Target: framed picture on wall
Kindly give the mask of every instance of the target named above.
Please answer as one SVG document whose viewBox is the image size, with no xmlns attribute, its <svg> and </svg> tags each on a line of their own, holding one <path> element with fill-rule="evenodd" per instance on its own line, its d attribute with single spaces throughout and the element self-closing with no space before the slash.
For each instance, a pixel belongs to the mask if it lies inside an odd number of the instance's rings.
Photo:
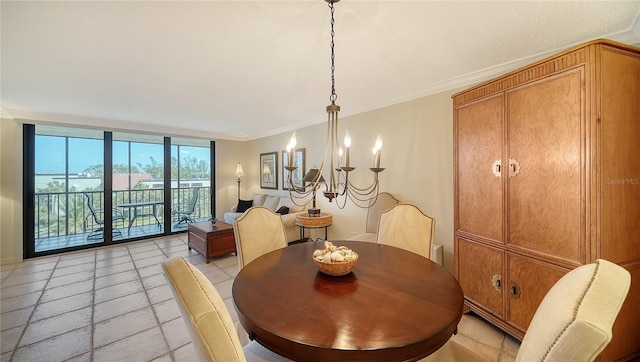
<svg viewBox="0 0 640 362">
<path fill-rule="evenodd" d="M 294 166 L 297 166 L 298 168 L 292 172 L 292 180 L 294 185 L 299 187 L 303 187 L 303 178 L 306 173 L 305 164 L 305 148 L 295 149 L 294 160 Z M 289 152 L 285 151 L 282 151 L 282 189 L 286 191 L 289 187 L 289 171 L 284 168 L 289 166 Z"/>
<path fill-rule="evenodd" d="M 278 158 L 277 156 L 278 152 L 271 152 L 269 153 L 264 153 L 260 154 L 260 187 L 263 189 L 278 189 Z"/>
</svg>

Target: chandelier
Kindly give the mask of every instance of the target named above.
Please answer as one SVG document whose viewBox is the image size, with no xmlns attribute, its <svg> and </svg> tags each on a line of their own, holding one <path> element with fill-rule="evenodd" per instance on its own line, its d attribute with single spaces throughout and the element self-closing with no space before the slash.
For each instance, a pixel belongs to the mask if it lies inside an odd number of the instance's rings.
<svg viewBox="0 0 640 362">
<path fill-rule="evenodd" d="M 375 203 L 379 190 L 379 182 L 378 175 L 385 169 L 380 167 L 382 140 L 379 134 L 372 149 L 373 157 L 373 165 L 370 169 L 373 173 L 373 179 L 370 185 L 364 188 L 355 186 L 349 179 L 349 175 L 355 168 L 351 163 L 351 137 L 346 129 L 343 143 L 344 149 L 338 143 L 338 114 L 341 107 L 335 103 L 337 96 L 335 89 L 335 62 L 334 39 L 335 34 L 334 27 L 334 4 L 341 0 L 325 0 L 328 4 L 331 14 L 331 94 L 329 98 L 331 104 L 326 107 L 328 118 L 325 152 L 320 169 L 313 168 L 305 175 L 302 186 L 295 185 L 292 179 L 292 174 L 297 168 L 294 164 L 295 147 L 297 142 L 295 132 L 292 135 L 286 149 L 288 153 L 288 166 L 284 167 L 288 171 L 289 191 L 292 201 L 296 202 L 294 196 L 299 200 L 311 195 L 313 200 L 313 208 L 309 208 L 309 215 L 318 215 L 321 211 L 315 208 L 315 195 L 320 188 L 324 187 L 323 195 L 331 202 L 336 198 L 336 203 L 340 209 L 344 208 L 348 198 L 357 206 L 365 208 Z M 322 176 L 326 168 L 329 172 L 328 183 Z"/>
</svg>

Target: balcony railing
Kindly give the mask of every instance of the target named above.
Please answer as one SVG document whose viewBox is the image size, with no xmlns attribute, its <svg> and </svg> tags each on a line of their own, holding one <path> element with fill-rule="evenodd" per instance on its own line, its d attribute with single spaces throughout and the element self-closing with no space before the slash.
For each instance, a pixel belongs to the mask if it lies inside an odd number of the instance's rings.
<svg viewBox="0 0 640 362">
<path fill-rule="evenodd" d="M 104 220 L 104 191 L 85 191 L 83 192 L 44 192 L 36 193 L 34 197 L 35 213 L 34 218 L 35 226 L 34 230 L 35 239 L 52 238 L 71 235 L 90 233 L 103 227 L 96 223 L 89 208 L 87 198 L 84 194 L 90 195 L 92 206 L 97 214 L 99 219 Z M 112 206 L 113 213 L 121 212 L 125 218 L 123 228 L 127 226 L 131 219 L 133 210 L 127 207 L 119 208 L 118 205 L 146 201 L 163 201 L 163 189 L 157 189 L 113 191 Z M 192 218 L 204 220 L 211 216 L 210 187 L 201 187 Z M 173 188 L 171 194 L 171 205 L 183 204 L 191 200 L 193 188 Z M 131 227 L 155 225 L 157 221 L 152 217 L 137 217 Z M 164 226 L 164 208 L 169 204 L 165 203 L 156 208 L 156 217 Z M 114 224 L 114 229 L 121 226 Z M 171 220 L 172 224 L 178 220 Z"/>
</svg>

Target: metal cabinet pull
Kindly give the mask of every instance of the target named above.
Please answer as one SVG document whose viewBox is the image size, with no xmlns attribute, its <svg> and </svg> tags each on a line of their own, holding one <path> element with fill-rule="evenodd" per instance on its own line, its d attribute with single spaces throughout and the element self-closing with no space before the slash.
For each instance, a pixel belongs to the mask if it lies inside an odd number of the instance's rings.
<svg viewBox="0 0 640 362">
<path fill-rule="evenodd" d="M 517 160 L 509 158 L 509 177 L 513 177 L 519 174 L 520 172 L 520 164 Z"/>
<path fill-rule="evenodd" d="M 521 293 L 521 288 L 515 282 L 511 281 L 509 285 L 509 297 L 512 299 L 517 299 L 520 297 Z"/>
<path fill-rule="evenodd" d="M 501 177 L 501 160 L 496 160 L 492 165 L 492 173 L 497 177 Z"/>
<path fill-rule="evenodd" d="M 503 292 L 502 291 L 501 275 L 500 274 L 496 274 L 492 276 L 492 280 L 491 282 L 494 289 L 499 293 Z"/>
</svg>

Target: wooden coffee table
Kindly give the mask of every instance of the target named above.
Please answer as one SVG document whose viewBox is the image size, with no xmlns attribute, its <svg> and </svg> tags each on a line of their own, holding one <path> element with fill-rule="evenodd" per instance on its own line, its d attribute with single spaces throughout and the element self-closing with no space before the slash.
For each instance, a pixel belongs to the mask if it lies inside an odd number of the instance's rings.
<svg viewBox="0 0 640 362">
<path fill-rule="evenodd" d="M 188 226 L 188 246 L 189 250 L 193 249 L 205 257 L 207 263 L 209 263 L 211 257 L 229 253 L 236 253 L 236 247 L 233 229 L 233 225 L 217 220 L 215 225 L 210 222 L 190 223 Z"/>
</svg>

